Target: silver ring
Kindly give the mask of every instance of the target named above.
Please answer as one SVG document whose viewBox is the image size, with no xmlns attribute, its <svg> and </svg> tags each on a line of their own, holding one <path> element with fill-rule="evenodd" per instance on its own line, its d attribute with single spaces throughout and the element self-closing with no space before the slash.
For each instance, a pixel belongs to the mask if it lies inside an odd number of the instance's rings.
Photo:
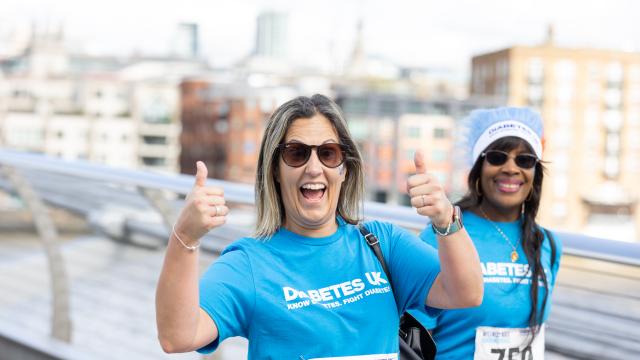
<svg viewBox="0 0 640 360">
<path fill-rule="evenodd" d="M 425 195 L 423 195 L 425 194 L 421 195 L 422 203 L 422 207 L 424 207 L 426 203 L 425 200 Z"/>
<path fill-rule="evenodd" d="M 214 217 L 217 217 L 219 213 L 219 210 L 218 205 L 215 205 L 215 209 L 216 211 Z"/>
</svg>

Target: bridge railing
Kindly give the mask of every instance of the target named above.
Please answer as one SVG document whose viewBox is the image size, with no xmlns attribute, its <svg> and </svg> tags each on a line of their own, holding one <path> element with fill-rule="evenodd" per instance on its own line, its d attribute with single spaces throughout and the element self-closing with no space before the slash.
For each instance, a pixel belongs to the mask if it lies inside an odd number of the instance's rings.
<svg viewBox="0 0 640 360">
<path fill-rule="evenodd" d="M 31 212 L 52 270 L 52 337 L 72 343 L 71 313 L 64 260 L 60 255 L 55 226 L 42 206 L 62 208 L 86 219 L 95 230 L 113 239 L 148 248 L 162 247 L 185 195 L 192 189 L 193 176 L 155 173 L 145 171 L 122 169 L 80 161 L 66 161 L 41 155 L 0 149 L 0 189 L 20 197 Z M 563 243 L 564 254 L 547 335 L 547 346 L 550 350 L 575 358 L 613 358 L 634 352 L 640 353 L 640 346 L 636 340 L 640 338 L 640 244 L 607 240 L 567 233 L 557 233 L 558 239 Z M 208 185 L 224 187 L 226 200 L 234 210 L 228 224 L 208 234 L 217 241 L 203 241 L 204 250 L 215 254 L 236 238 L 250 234 L 253 222 L 253 187 L 245 184 L 209 179 Z M 416 232 L 425 226 L 425 219 L 409 207 L 364 202 L 364 217 L 393 222 Z M 616 325 L 623 323 L 627 335 L 617 334 Z M 587 320 L 597 315 L 597 322 Z"/>
</svg>

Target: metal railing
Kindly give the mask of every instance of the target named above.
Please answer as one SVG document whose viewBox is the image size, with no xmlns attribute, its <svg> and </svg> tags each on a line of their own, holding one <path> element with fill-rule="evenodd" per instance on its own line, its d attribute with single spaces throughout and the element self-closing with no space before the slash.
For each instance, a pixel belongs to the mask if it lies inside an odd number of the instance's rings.
<svg viewBox="0 0 640 360">
<path fill-rule="evenodd" d="M 69 309 L 59 304 L 68 304 L 67 282 L 63 260 L 59 255 L 55 230 L 46 229 L 54 225 L 45 212 L 37 210 L 39 201 L 74 213 L 86 219 L 96 230 L 114 239 L 149 247 L 161 247 L 167 239 L 169 225 L 174 221 L 183 197 L 192 189 L 193 176 L 154 173 L 145 171 L 121 169 L 80 161 L 67 161 L 42 155 L 0 149 L 0 165 L 4 175 L 0 180 L 0 189 L 21 197 L 32 211 L 35 221 L 46 225 L 38 227 L 52 270 L 53 311 L 52 336 L 71 343 L 71 335 L 60 334 L 60 329 L 71 329 Z M 633 293 L 640 283 L 640 244 L 599 239 L 576 234 L 557 233 L 564 248 L 563 270 L 574 277 L 566 283 L 560 275 L 558 286 L 573 290 L 574 294 L 560 299 L 556 308 L 568 313 L 571 307 L 571 296 L 587 296 L 591 293 L 613 297 L 616 302 L 622 299 L 632 306 L 640 305 L 640 292 Z M 249 234 L 252 221 L 250 208 L 254 204 L 253 187 L 249 185 L 209 179 L 208 185 L 224 187 L 226 202 L 245 209 L 246 218 L 238 223 L 231 222 L 208 236 L 227 241 L 203 241 L 204 250 L 217 254 L 232 240 Z M 576 358 L 608 358 L 603 348 L 622 344 L 613 337 L 598 350 L 590 349 L 585 353 L 580 332 L 570 327 L 575 320 L 562 319 L 554 326 L 555 311 L 550 319 L 547 340 L 549 347 L 555 351 Z M 425 225 L 425 219 L 407 207 L 365 202 L 364 211 L 365 218 L 374 218 L 395 223 L 413 230 L 421 230 Z M 609 292 L 586 288 L 581 283 L 590 277 L 606 274 L 616 280 L 631 279 L 632 287 L 627 291 Z M 640 314 L 640 310 L 631 314 L 629 325 L 640 335 Z M 623 341 L 622 351 L 632 352 L 640 349 Z M 607 314 L 606 310 L 590 308 L 583 303 L 587 313 Z M 626 273 L 616 274 L 621 268 Z M 580 287 L 589 291 L 578 292 Z M 554 341 L 555 336 L 563 341 Z M 615 314 L 610 314 L 615 322 Z M 68 328 L 61 326 L 67 322 Z"/>
</svg>

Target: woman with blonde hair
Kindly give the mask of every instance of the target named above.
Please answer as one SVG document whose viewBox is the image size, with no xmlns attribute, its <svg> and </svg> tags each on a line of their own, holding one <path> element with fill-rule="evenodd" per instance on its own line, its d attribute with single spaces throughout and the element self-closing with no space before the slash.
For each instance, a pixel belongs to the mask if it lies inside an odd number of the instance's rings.
<svg viewBox="0 0 640 360">
<path fill-rule="evenodd" d="M 435 180 L 423 173 L 412 176 L 408 183 L 413 201 L 421 204 L 419 211 L 448 232 L 439 237 L 440 254 L 407 231 L 388 223 L 373 221 L 365 224 L 378 238 L 392 278 L 387 278 L 380 263 L 359 232 L 364 189 L 364 179 L 362 159 L 338 106 L 323 95 L 295 98 L 280 106 L 269 119 L 261 145 L 255 187 L 257 224 L 254 236 L 240 239 L 229 246 L 198 282 L 197 248 L 201 237 L 209 230 L 224 223 L 228 212 L 221 189 L 206 186 L 206 168 L 199 161 L 195 185 L 175 225 L 170 238 L 156 296 L 159 340 L 166 352 L 213 351 L 226 337 L 241 336 L 249 339 L 249 358 L 293 359 L 398 359 L 398 316 L 408 307 L 420 307 L 433 315 L 443 308 L 475 306 L 481 301 L 483 289 L 477 255 L 465 230 L 454 226 L 454 209 Z"/>
</svg>

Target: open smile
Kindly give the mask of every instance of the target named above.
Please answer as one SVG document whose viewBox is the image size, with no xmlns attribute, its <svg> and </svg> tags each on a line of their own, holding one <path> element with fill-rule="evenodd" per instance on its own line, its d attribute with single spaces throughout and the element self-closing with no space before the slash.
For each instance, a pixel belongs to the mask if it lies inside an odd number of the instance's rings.
<svg viewBox="0 0 640 360">
<path fill-rule="evenodd" d="M 308 201 L 313 203 L 320 202 L 323 198 L 326 191 L 326 185 L 319 183 L 308 183 L 300 186 L 300 191 L 303 197 Z"/>
<path fill-rule="evenodd" d="M 496 187 L 500 192 L 507 193 L 513 193 L 517 192 L 521 189 L 524 184 L 524 182 L 522 181 L 506 180 L 497 180 L 496 182 L 495 180 Z"/>
</svg>

